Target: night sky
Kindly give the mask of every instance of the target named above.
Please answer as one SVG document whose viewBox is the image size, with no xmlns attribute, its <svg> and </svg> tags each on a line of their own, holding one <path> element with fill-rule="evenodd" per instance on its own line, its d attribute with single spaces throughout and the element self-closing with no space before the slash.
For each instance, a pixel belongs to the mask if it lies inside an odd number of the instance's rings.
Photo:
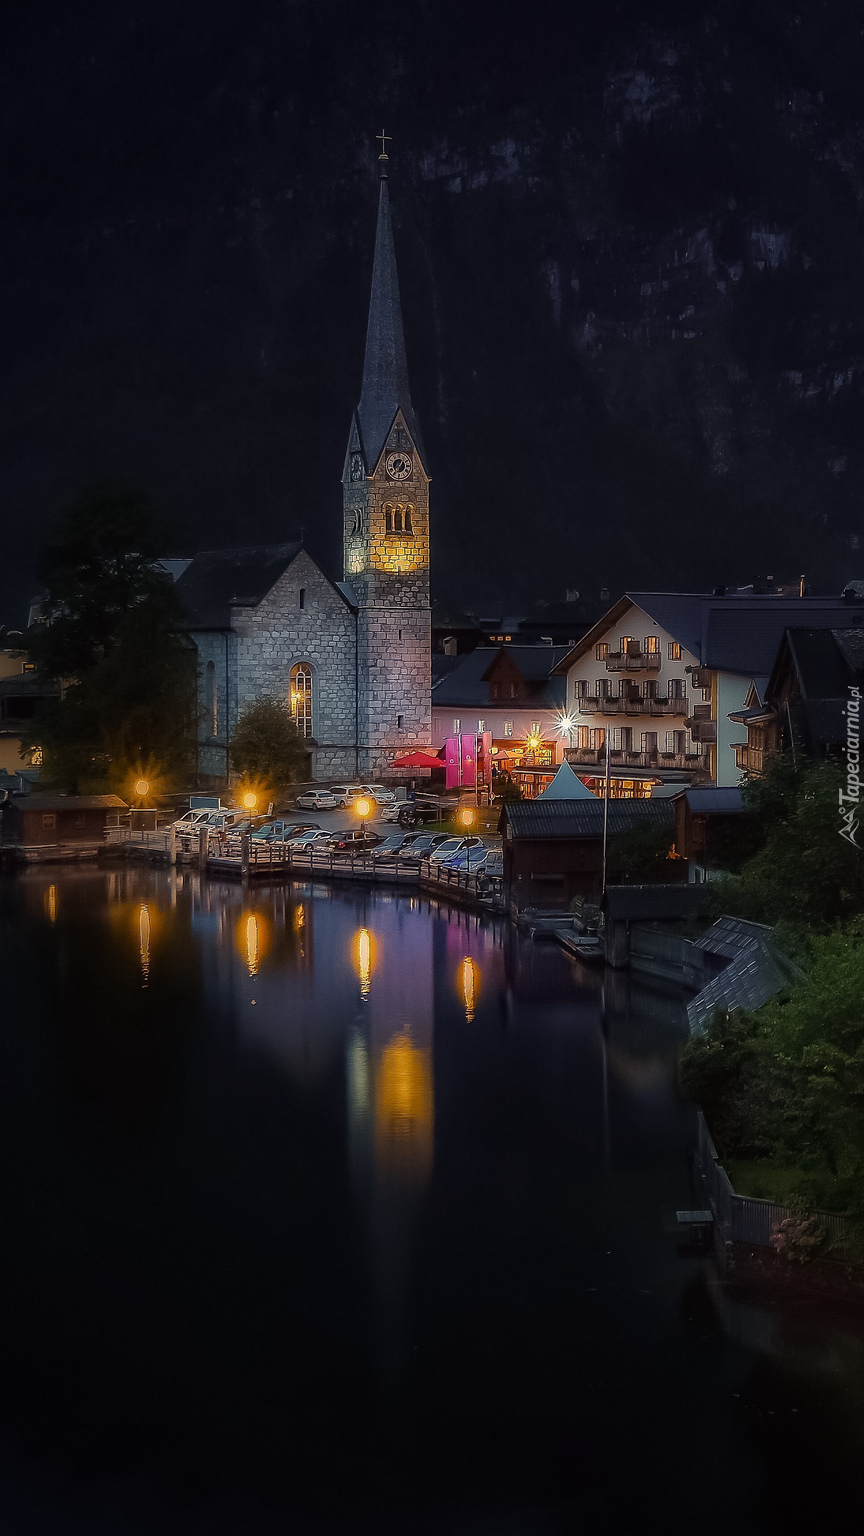
<svg viewBox="0 0 864 1536">
<path fill-rule="evenodd" d="M 358 397 L 375 218 L 375 131 L 392 133 L 392 194 L 414 402 L 423 423 L 433 475 L 433 592 L 470 605 L 560 600 L 565 588 L 701 586 L 800 573 L 828 589 L 864 572 L 859 543 L 864 478 L 864 304 L 861 285 L 864 188 L 864 29 L 858 4 L 827 0 L 595 5 L 545 0 L 518 7 L 478 0 L 359 5 L 327 0 L 41 0 L 7 17 L 0 77 L 3 335 L 0 482 L 4 532 L 0 622 L 20 626 L 34 585 L 39 545 L 64 505 L 104 480 L 147 493 L 171 551 L 292 537 L 303 524 L 310 549 L 338 576 L 341 466 L 352 408 Z"/>
</svg>

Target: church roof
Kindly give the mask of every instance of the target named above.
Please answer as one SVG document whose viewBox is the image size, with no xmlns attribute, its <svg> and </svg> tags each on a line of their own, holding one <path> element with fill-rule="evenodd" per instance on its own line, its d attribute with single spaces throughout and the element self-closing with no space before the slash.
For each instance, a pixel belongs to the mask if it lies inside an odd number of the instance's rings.
<svg viewBox="0 0 864 1536">
<path fill-rule="evenodd" d="M 397 412 L 401 411 L 421 458 L 425 459 L 421 436 L 411 401 L 391 218 L 386 167 L 382 165 L 378 217 L 361 396 L 356 415 L 367 468 L 371 471 L 378 462 Z"/>
<path fill-rule="evenodd" d="M 261 545 L 199 552 L 177 581 L 175 589 L 190 619 L 190 627 L 202 629 L 223 629 L 231 626 L 231 608 L 235 606 L 257 606 L 304 547 L 300 542 L 275 545 Z"/>
</svg>

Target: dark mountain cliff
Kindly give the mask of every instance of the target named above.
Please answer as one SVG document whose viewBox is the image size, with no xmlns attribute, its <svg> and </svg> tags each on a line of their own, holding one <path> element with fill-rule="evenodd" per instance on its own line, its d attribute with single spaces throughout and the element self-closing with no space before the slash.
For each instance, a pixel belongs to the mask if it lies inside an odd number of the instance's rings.
<svg viewBox="0 0 864 1536">
<path fill-rule="evenodd" d="M 864 184 L 864 18 L 857 3 L 766 0 L 593 6 L 538 0 L 529 7 L 437 0 L 363 6 L 331 0 L 84 1 L 27 8 L 7 42 L 2 84 L 4 395 L 0 473 L 9 604 L 27 594 L 40 533 L 63 501 L 99 478 L 147 489 L 180 547 L 289 537 L 303 523 L 309 544 L 333 566 L 339 557 L 341 459 L 360 377 L 375 214 L 375 130 L 391 132 L 391 182 L 413 392 L 433 467 L 435 590 L 457 601 L 561 597 L 564 587 L 703 585 L 782 573 L 830 585 L 859 572 L 864 336 L 861 267 Z"/>
</svg>

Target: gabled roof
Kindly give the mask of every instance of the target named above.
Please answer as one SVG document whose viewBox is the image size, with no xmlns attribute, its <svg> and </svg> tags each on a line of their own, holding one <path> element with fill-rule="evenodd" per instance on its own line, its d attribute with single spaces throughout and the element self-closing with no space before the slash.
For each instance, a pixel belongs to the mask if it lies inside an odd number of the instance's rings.
<svg viewBox="0 0 864 1536">
<path fill-rule="evenodd" d="M 371 473 L 379 460 L 397 413 L 400 409 L 421 459 L 426 462 L 422 439 L 411 401 L 391 218 L 386 164 L 381 167 L 378 217 L 361 396 L 355 415 L 367 468 Z"/>
<path fill-rule="evenodd" d="M 695 594 L 627 592 L 564 657 L 555 670 L 563 674 L 586 653 L 635 605 L 706 668 L 753 676 L 770 674 L 785 629 L 803 623 L 812 628 L 845 628 L 864 621 L 864 607 L 857 612 L 840 596 L 798 597 L 727 594 Z"/>
<path fill-rule="evenodd" d="M 603 802 L 593 797 L 589 800 L 536 800 L 505 804 L 503 814 L 515 839 L 582 838 L 603 837 Z M 670 802 L 661 800 L 610 800 L 608 810 L 608 834 L 613 835 L 641 827 L 670 828 L 674 825 L 674 811 Z"/>
<path fill-rule="evenodd" d="M 263 545 L 206 551 L 198 553 L 176 583 L 175 589 L 186 611 L 189 629 L 227 629 L 231 627 L 233 607 L 255 607 L 262 601 L 304 548 L 300 542 L 275 545 Z M 330 582 L 348 606 L 353 606 L 347 593 Z M 318 570 L 317 564 L 306 551 L 307 557 Z"/>
<path fill-rule="evenodd" d="M 566 647 L 536 646 L 508 646 L 495 648 L 479 647 L 472 652 L 452 659 L 457 663 L 433 684 L 432 706 L 487 706 L 493 703 L 498 707 L 517 710 L 538 707 L 555 709 L 564 705 L 566 694 L 566 682 L 552 675 L 556 662 L 564 653 Z M 503 650 L 512 656 L 521 674 L 530 687 L 529 697 L 523 699 L 490 701 L 487 674 L 491 665 Z"/>
<path fill-rule="evenodd" d="M 828 628 L 795 627 L 786 630 L 779 647 L 767 690 L 768 699 L 773 699 L 781 689 L 782 675 L 790 662 L 802 697 L 811 700 L 845 700 L 849 685 L 855 683 L 864 664 L 864 629 Z"/>
</svg>

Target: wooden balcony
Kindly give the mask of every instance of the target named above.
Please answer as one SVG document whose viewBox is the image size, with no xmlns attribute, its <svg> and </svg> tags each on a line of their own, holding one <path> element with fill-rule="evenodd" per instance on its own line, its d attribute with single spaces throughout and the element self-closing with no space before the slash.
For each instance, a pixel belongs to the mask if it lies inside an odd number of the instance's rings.
<svg viewBox="0 0 864 1536">
<path fill-rule="evenodd" d="M 606 696 L 582 695 L 577 700 L 579 714 L 588 715 L 598 715 L 612 717 L 620 715 L 654 717 L 670 716 L 683 718 L 687 715 L 688 703 L 687 698 L 645 697 L 628 698 Z"/>
<path fill-rule="evenodd" d="M 702 753 L 682 753 L 655 751 L 648 752 L 613 750 L 609 752 L 611 769 L 636 768 L 659 771 L 665 769 L 685 769 L 691 772 L 697 772 L 705 767 Z M 597 768 L 601 775 L 605 765 L 605 747 L 595 748 L 565 748 L 564 758 L 575 768 Z"/>
<path fill-rule="evenodd" d="M 611 652 L 606 656 L 605 662 L 607 670 L 613 672 L 633 672 L 651 670 L 659 670 L 661 665 L 661 658 L 659 650 L 655 652 L 645 652 L 638 648 L 632 647 L 625 651 Z"/>
<path fill-rule="evenodd" d="M 758 774 L 763 771 L 764 752 L 762 748 L 753 747 L 743 743 L 732 743 L 733 749 L 736 755 L 736 764 L 740 770 Z"/>
</svg>

